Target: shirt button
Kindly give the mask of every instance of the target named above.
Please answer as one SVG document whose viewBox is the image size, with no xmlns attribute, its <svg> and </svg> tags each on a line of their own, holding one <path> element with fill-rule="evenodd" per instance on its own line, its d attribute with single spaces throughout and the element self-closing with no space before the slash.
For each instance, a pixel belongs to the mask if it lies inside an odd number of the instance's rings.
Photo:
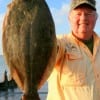
<svg viewBox="0 0 100 100">
<path fill-rule="evenodd" d="M 99 78 L 99 74 L 97 74 L 97 78 Z"/>
</svg>

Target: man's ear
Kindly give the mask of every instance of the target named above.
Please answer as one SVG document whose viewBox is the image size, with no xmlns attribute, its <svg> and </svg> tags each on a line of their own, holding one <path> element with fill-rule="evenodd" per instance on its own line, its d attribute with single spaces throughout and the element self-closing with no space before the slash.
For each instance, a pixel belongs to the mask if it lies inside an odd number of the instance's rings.
<svg viewBox="0 0 100 100">
<path fill-rule="evenodd" d="M 97 12 L 96 14 L 96 20 L 97 20 L 99 15 L 98 14 Z"/>
<path fill-rule="evenodd" d="M 70 11 L 68 14 L 68 20 L 70 20 Z"/>
<path fill-rule="evenodd" d="M 70 22 L 71 16 L 71 10 L 68 14 L 68 19 Z"/>
</svg>

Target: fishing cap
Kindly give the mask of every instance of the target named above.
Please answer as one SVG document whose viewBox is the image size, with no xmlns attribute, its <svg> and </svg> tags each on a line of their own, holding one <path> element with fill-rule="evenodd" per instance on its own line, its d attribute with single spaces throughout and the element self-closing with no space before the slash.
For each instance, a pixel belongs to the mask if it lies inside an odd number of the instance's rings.
<svg viewBox="0 0 100 100">
<path fill-rule="evenodd" d="M 76 8 L 81 5 L 85 4 L 89 6 L 94 10 L 96 10 L 96 1 L 94 0 L 71 0 L 70 10 L 72 10 Z"/>
</svg>

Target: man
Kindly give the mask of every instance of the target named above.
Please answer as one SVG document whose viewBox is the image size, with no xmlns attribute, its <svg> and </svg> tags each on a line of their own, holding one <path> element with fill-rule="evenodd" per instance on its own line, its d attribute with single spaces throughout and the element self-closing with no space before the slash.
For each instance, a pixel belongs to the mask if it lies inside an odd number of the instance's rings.
<svg viewBox="0 0 100 100">
<path fill-rule="evenodd" d="M 71 6 L 69 14 L 69 19 L 71 26 L 72 32 L 69 34 L 60 39 L 58 39 L 58 51 L 56 63 L 53 71 L 48 81 L 48 93 L 47 100 L 100 100 L 100 40 L 98 36 L 94 31 L 95 24 L 97 19 L 96 4 L 95 0 L 72 0 Z"/>
<path fill-rule="evenodd" d="M 97 18 L 96 4 L 95 0 L 72 0 L 72 1 L 69 14 L 69 19 L 71 26 L 72 31 L 70 34 L 66 35 L 57 41 L 58 43 L 57 59 L 56 60 L 54 69 L 50 76 L 48 80 L 48 93 L 47 100 L 100 100 L 100 41 L 99 37 L 94 31 L 94 29 Z M 20 79 L 16 71 L 16 69 L 14 73 L 15 80 L 16 80 L 19 87 L 24 91 L 24 87 L 23 83 Z"/>
</svg>

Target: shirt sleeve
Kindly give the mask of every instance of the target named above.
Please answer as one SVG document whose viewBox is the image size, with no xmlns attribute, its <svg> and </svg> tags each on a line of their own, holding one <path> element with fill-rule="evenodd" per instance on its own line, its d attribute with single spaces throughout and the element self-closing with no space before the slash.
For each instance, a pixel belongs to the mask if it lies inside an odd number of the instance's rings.
<svg viewBox="0 0 100 100">
<path fill-rule="evenodd" d="M 57 39 L 57 50 L 58 48 L 57 53 L 56 62 L 55 66 L 57 67 L 61 66 L 61 65 L 63 61 L 65 50 L 65 41 L 62 37 L 62 39 Z"/>
</svg>

